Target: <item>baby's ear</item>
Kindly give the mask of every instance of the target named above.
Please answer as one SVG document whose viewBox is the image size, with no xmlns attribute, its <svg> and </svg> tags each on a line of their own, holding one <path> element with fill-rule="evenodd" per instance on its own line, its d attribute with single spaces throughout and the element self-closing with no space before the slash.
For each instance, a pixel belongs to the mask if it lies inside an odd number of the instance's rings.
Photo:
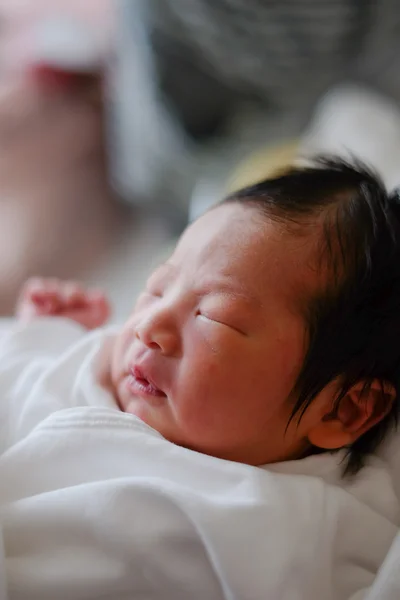
<svg viewBox="0 0 400 600">
<path fill-rule="evenodd" d="M 390 411 L 396 398 L 396 391 L 391 384 L 382 384 L 377 379 L 367 385 L 363 381 L 356 384 L 350 389 L 333 412 L 328 410 L 322 418 L 308 433 L 308 440 L 310 444 L 322 449 L 338 449 L 350 445 L 385 417 Z"/>
</svg>

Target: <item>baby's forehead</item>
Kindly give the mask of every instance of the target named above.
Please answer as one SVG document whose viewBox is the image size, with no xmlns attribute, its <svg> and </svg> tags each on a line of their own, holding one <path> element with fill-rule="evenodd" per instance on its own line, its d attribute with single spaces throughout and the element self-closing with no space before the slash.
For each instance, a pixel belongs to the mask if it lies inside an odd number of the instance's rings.
<svg viewBox="0 0 400 600">
<path fill-rule="evenodd" d="M 264 302 L 268 296 L 280 297 L 294 308 L 303 305 L 322 283 L 323 277 L 316 267 L 317 241 L 312 235 L 297 235 L 279 224 L 267 218 L 255 209 L 232 203 L 227 205 L 223 205 L 205 215 L 187 229 L 177 246 L 173 259 L 177 261 L 198 280 L 215 277 L 229 280 L 231 284 L 257 297 Z"/>
</svg>

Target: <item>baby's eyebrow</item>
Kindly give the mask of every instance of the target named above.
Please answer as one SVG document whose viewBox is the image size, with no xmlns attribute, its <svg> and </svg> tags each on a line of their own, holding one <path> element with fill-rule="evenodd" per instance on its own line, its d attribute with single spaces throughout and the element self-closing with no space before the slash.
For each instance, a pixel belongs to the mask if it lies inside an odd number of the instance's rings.
<svg viewBox="0 0 400 600">
<path fill-rule="evenodd" d="M 161 270 L 165 270 L 163 269 L 170 270 L 176 270 L 176 266 L 171 263 L 172 262 L 166 261 L 164 262 L 159 264 L 155 269 L 156 271 Z"/>
<path fill-rule="evenodd" d="M 167 276 L 167 275 L 176 273 L 177 269 L 177 267 L 171 263 L 167 261 L 165 262 L 160 264 L 154 268 L 150 276 L 151 278 L 153 275 L 162 276 Z"/>
<path fill-rule="evenodd" d="M 231 284 L 233 282 L 221 280 L 215 281 L 211 280 L 199 286 L 195 283 L 194 293 L 199 296 L 202 296 L 214 294 L 224 295 L 232 299 L 238 299 L 245 303 L 252 309 L 256 308 L 258 309 L 262 308 L 263 304 L 261 299 L 244 288 Z M 179 270 L 179 266 L 167 260 L 167 261 L 159 265 L 155 272 L 156 272 L 162 276 L 176 275 Z"/>
<path fill-rule="evenodd" d="M 195 292 L 199 295 L 211 295 L 209 294 L 224 295 L 233 299 L 237 299 L 243 301 L 250 306 L 250 308 L 262 308 L 262 301 L 257 297 L 248 291 L 234 286 L 230 283 L 225 283 L 222 281 L 217 282 L 212 282 L 204 285 Z"/>
</svg>

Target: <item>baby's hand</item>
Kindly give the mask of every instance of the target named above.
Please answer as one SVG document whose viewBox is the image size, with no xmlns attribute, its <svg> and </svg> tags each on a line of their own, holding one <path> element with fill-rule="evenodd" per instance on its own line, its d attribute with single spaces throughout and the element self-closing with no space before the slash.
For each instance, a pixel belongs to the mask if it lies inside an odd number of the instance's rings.
<svg viewBox="0 0 400 600">
<path fill-rule="evenodd" d="M 36 278 L 28 280 L 21 292 L 17 306 L 16 315 L 19 319 L 28 321 L 39 316 L 58 316 L 70 319 L 80 324 L 90 330 L 100 327 L 106 323 L 110 315 L 110 306 L 108 300 L 102 292 L 91 290 L 86 290 L 75 282 L 64 282 L 54 279 L 44 279 Z"/>
</svg>

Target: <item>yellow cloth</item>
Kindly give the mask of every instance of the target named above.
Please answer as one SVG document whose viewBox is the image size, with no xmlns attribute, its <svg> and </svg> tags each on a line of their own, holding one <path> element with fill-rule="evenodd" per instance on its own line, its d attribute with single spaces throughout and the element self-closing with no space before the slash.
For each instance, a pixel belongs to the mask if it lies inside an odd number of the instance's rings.
<svg viewBox="0 0 400 600">
<path fill-rule="evenodd" d="M 253 154 L 243 163 L 239 166 L 228 181 L 227 188 L 229 194 L 244 187 L 255 184 L 267 178 L 276 175 L 287 167 L 292 165 L 297 157 L 298 146 L 298 142 L 292 142 L 260 150 Z"/>
</svg>

